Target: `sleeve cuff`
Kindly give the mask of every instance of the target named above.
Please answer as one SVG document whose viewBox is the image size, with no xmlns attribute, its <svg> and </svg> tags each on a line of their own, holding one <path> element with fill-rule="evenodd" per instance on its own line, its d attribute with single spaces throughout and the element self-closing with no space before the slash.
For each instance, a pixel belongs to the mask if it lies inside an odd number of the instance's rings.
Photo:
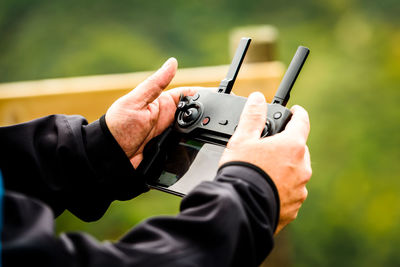
<svg viewBox="0 0 400 267">
<path fill-rule="evenodd" d="M 261 169 L 257 166 L 247 162 L 237 161 L 232 161 L 224 164 L 219 167 L 218 174 L 223 172 L 226 176 L 228 172 L 229 173 L 235 174 L 235 177 L 239 177 L 249 183 L 254 185 L 258 188 L 266 188 L 266 184 L 269 185 L 267 190 L 269 194 L 273 194 L 275 202 L 275 217 L 274 232 L 278 225 L 280 214 L 280 200 L 279 196 L 278 191 L 275 184 L 268 174 Z"/>
<path fill-rule="evenodd" d="M 148 190 L 144 180 L 139 176 L 126 155 L 112 135 L 107 126 L 104 114 L 100 119 L 84 127 L 86 138 L 86 147 L 88 155 L 94 170 L 100 178 L 99 182 L 109 194 L 111 200 L 128 200 Z"/>
</svg>

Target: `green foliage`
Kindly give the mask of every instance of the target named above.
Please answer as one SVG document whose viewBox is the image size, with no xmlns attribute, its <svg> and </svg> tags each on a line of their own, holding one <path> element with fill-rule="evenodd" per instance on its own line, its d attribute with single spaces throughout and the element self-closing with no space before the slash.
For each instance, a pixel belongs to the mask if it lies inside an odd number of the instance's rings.
<svg viewBox="0 0 400 267">
<path fill-rule="evenodd" d="M 178 213 L 179 203 L 181 199 L 178 197 L 167 194 L 157 191 L 150 191 L 150 192 L 143 194 L 132 200 L 121 202 L 113 202 L 106 214 L 101 218 L 103 219 L 94 222 L 86 223 L 79 220 L 67 211 L 57 218 L 56 232 L 84 231 L 96 237 L 100 240 L 106 239 L 109 240 L 116 240 L 132 228 L 132 226 L 137 224 L 149 217 L 163 215 L 172 216 Z"/>
<path fill-rule="evenodd" d="M 311 48 L 311 55 L 294 89 L 290 103 L 303 105 L 309 111 L 312 127 L 309 143 L 312 158 L 313 176 L 309 184 L 309 197 L 303 206 L 298 219 L 288 227 L 293 245 L 293 266 L 399 266 L 400 223 L 400 111 L 398 107 L 400 100 L 400 58 L 399 5 L 393 0 L 372 1 L 342 0 L 319 1 L 238 1 L 181 1 L 103 1 L 18 1 L 4 0 L 0 5 L 0 81 L 7 81 L 94 74 L 138 71 L 155 69 L 169 56 L 176 56 L 183 67 L 229 63 L 227 47 L 229 31 L 234 27 L 249 24 L 272 24 L 278 27 L 280 34 L 279 49 L 281 62 L 288 63 L 298 45 L 303 44 Z M 66 212 L 57 221 L 57 231 L 84 230 L 101 239 L 117 239 L 133 225 L 150 216 L 161 214 L 177 214 L 179 198 L 152 191 L 131 201 L 114 203 L 103 219 L 94 223 L 82 223 Z"/>
</svg>

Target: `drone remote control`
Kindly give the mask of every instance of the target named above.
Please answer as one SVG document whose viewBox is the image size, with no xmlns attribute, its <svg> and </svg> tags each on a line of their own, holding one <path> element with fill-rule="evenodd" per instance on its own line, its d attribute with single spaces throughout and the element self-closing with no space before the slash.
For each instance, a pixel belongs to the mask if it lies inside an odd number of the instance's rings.
<svg viewBox="0 0 400 267">
<path fill-rule="evenodd" d="M 159 136 L 151 140 L 145 148 L 143 161 L 138 168 L 139 173 L 144 176 L 149 187 L 157 189 L 180 196 L 184 196 L 194 187 L 201 182 L 207 180 L 212 180 L 215 176 L 218 166 L 219 159 L 228 141 L 233 134 L 239 122 L 240 116 L 247 99 L 243 97 L 230 94 L 251 40 L 250 38 L 242 38 L 231 64 L 226 78 L 222 80 L 217 92 L 204 89 L 199 90 L 194 96 L 181 96 L 177 109 L 174 123 Z M 272 101 L 268 106 L 266 125 L 262 133 L 262 137 L 270 136 L 283 131 L 292 115 L 291 111 L 285 107 L 289 99 L 292 87 L 309 53 L 309 48 L 300 46 L 290 64 Z"/>
</svg>

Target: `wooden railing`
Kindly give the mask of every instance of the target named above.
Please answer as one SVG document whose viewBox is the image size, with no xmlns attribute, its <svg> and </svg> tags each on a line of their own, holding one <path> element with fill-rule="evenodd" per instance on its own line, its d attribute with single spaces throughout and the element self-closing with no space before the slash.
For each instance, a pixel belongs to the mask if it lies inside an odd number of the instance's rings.
<svg viewBox="0 0 400 267">
<path fill-rule="evenodd" d="M 90 121 L 99 118 L 116 99 L 134 88 L 142 81 L 152 73 L 150 72 L 139 72 L 137 73 L 120 74 L 54 79 L 0 84 L 0 125 L 7 125 L 19 123 L 50 114 L 79 114 L 84 116 Z M 246 63 L 242 67 L 233 90 L 236 94 L 246 96 L 251 92 L 257 90 L 263 92 L 269 100 L 278 86 L 284 71 L 283 65 L 279 62 L 260 62 L 256 63 Z M 168 88 L 184 86 L 205 86 L 217 87 L 219 83 L 225 76 L 228 69 L 228 65 L 221 66 L 190 68 L 178 70 L 177 74 Z"/>
</svg>

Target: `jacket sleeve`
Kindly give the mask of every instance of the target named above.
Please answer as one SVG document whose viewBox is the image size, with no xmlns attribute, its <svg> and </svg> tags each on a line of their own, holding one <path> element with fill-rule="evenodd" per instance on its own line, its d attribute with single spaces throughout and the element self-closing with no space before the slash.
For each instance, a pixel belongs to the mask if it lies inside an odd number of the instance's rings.
<svg viewBox="0 0 400 267">
<path fill-rule="evenodd" d="M 78 116 L 53 115 L 29 122 L 7 127 L 0 127 L 0 168 L 3 174 L 5 189 L 15 191 L 38 199 L 49 205 L 57 216 L 67 209 L 83 220 L 88 221 L 96 220 L 102 216 L 113 200 L 125 200 L 130 199 L 147 190 L 144 181 L 137 175 L 129 160 L 112 136 L 105 123 L 104 117 L 90 124 L 82 117 Z"/>
<path fill-rule="evenodd" d="M 279 210 L 279 200 L 275 186 L 266 174 L 254 166 L 238 162 L 233 162 L 221 167 L 215 181 L 202 183 L 182 200 L 180 213 L 173 217 L 159 217 L 151 218 L 134 228 L 116 243 L 105 242 L 101 243 L 82 233 L 70 233 L 55 237 L 53 231 L 53 218 L 51 210 L 40 201 L 12 192 L 7 192 L 5 200 L 5 216 L 3 236 L 3 254 L 4 266 L 20 266 L 27 262 L 35 266 L 148 266 L 210 266 L 258 266 L 271 250 L 273 245 L 273 234 L 277 225 Z"/>
</svg>

